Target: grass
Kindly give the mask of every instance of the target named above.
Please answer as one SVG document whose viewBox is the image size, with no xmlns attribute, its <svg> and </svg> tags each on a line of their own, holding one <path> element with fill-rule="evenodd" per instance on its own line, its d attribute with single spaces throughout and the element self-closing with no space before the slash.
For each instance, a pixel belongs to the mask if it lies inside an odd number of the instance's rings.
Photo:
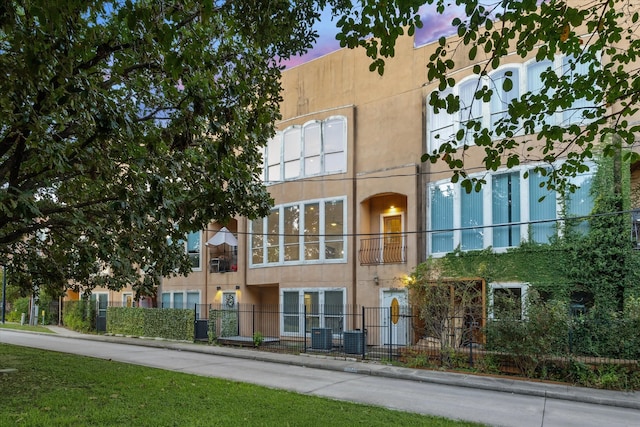
<svg viewBox="0 0 640 427">
<path fill-rule="evenodd" d="M 111 361 L 8 345 L 0 345 L 0 426 L 213 426 L 316 426 L 320 425 L 343 426 L 384 426 L 391 425 L 414 426 L 478 426 L 476 424 L 395 411 L 382 408 L 309 396 L 242 383 L 120 363 Z"/>
<path fill-rule="evenodd" d="M 48 333 L 53 333 L 51 330 L 43 326 L 22 325 L 18 323 L 3 323 L 5 324 L 0 323 L 0 329 L 11 329 L 25 331 L 41 332 Z"/>
</svg>

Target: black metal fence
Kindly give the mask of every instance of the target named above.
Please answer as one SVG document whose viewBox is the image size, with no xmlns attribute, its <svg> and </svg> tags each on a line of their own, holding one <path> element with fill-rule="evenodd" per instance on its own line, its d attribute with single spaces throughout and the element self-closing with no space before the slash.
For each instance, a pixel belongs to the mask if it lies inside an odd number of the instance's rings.
<svg viewBox="0 0 640 427">
<path fill-rule="evenodd" d="M 548 317 L 513 320 L 489 320 L 485 317 L 471 315 L 477 310 L 469 310 L 462 316 L 431 316 L 407 306 L 378 307 L 314 305 L 295 306 L 240 304 L 229 306 L 221 304 L 194 305 L 180 307 L 194 310 L 194 339 L 223 345 L 253 347 L 262 351 L 317 354 L 360 359 L 395 361 L 411 367 L 446 369 L 472 369 L 481 372 L 522 376 L 585 383 L 583 379 L 598 373 L 605 378 L 622 378 L 626 381 L 637 381 L 640 389 L 640 318 L 592 319 L 588 317 L 560 316 L 554 320 Z"/>
<path fill-rule="evenodd" d="M 387 307 L 338 306 L 324 305 L 321 311 L 304 305 L 297 307 L 287 307 L 286 311 L 279 305 L 267 305 L 239 304 L 229 307 L 219 304 L 209 304 L 199 308 L 200 317 L 196 322 L 206 322 L 208 326 L 208 339 L 224 345 L 252 346 L 265 351 L 315 353 L 366 359 L 398 359 L 401 349 L 413 344 L 415 340 L 413 328 L 413 315 L 408 307 L 398 307 L 394 309 Z M 202 334 L 197 333 L 196 337 L 202 339 Z"/>
</svg>

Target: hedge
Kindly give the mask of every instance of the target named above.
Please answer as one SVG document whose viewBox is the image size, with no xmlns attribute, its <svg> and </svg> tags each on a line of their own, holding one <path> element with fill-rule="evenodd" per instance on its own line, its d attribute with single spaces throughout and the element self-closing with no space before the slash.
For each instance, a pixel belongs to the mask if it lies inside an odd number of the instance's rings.
<svg viewBox="0 0 640 427">
<path fill-rule="evenodd" d="M 131 307 L 107 307 L 107 333 L 143 337 L 155 337 L 168 339 L 193 341 L 194 337 L 194 327 L 195 311 L 192 309 L 166 309 Z"/>
</svg>

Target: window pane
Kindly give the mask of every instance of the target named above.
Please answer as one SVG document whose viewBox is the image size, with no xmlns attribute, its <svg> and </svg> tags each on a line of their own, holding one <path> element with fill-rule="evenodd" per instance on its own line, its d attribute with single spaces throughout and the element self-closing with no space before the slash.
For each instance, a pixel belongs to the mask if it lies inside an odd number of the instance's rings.
<svg viewBox="0 0 640 427">
<path fill-rule="evenodd" d="M 311 328 L 318 327 L 320 326 L 319 294 L 318 292 L 304 292 L 304 302 L 307 316 L 306 321 L 307 325 L 306 332 L 311 332 Z"/>
<path fill-rule="evenodd" d="M 284 134 L 284 179 L 290 179 L 300 177 L 301 138 L 301 132 L 299 127 L 291 127 Z"/>
<path fill-rule="evenodd" d="M 311 203 L 309 204 L 305 204 L 304 209 L 304 242 L 305 260 L 319 260 L 319 203 Z"/>
<path fill-rule="evenodd" d="M 460 107 L 459 115 L 460 119 L 460 127 L 465 130 L 465 139 L 459 142 L 459 146 L 465 143 L 470 145 L 473 144 L 473 130 L 467 129 L 465 124 L 472 120 L 482 120 L 482 100 L 475 100 L 475 93 L 482 87 L 477 79 L 471 79 L 460 85 L 459 89 Z"/>
<path fill-rule="evenodd" d="M 528 91 L 534 94 L 539 94 L 543 88 L 542 73 L 552 70 L 552 61 L 532 62 L 527 68 L 527 91 Z M 555 114 L 551 114 L 544 117 L 544 123 L 551 125 L 555 124 Z M 550 89 L 547 95 L 551 97 L 554 91 Z M 536 127 L 537 131 L 542 128 L 541 124 Z"/>
<path fill-rule="evenodd" d="M 200 268 L 200 232 L 194 232 L 188 234 L 187 239 L 187 250 L 191 263 L 192 268 Z"/>
<path fill-rule="evenodd" d="M 343 301 L 343 293 L 340 289 L 339 291 L 325 291 L 324 296 L 325 308 L 324 310 L 325 314 L 334 315 L 342 315 L 344 310 Z"/>
<path fill-rule="evenodd" d="M 435 185 L 431 187 L 430 207 L 431 225 L 432 230 L 448 230 L 441 232 L 435 232 L 431 233 L 431 242 L 432 252 L 449 252 L 453 250 L 453 216 L 454 196 L 453 185 L 449 183 L 441 185 Z"/>
<path fill-rule="evenodd" d="M 323 141 L 323 150 L 325 155 L 324 168 L 325 172 L 330 172 L 343 171 L 346 169 L 345 164 L 346 130 L 346 121 L 342 118 L 328 119 L 324 124 Z"/>
<path fill-rule="evenodd" d="M 298 296 L 299 295 L 297 291 L 284 291 L 283 294 L 283 309 L 286 314 L 298 314 L 300 311 Z"/>
<path fill-rule="evenodd" d="M 531 232 L 533 241 L 539 243 L 548 243 L 550 238 L 555 235 L 556 228 L 554 219 L 556 219 L 556 195 L 555 191 L 549 191 L 544 186 L 540 188 L 540 184 L 546 182 L 546 178 L 539 173 L 530 172 L 529 177 L 529 191 L 530 219 L 532 222 L 539 221 L 545 221 L 538 223 L 531 224 Z"/>
<path fill-rule="evenodd" d="M 284 169 L 284 178 L 287 179 L 291 179 L 298 178 L 300 175 L 300 167 L 301 163 L 299 159 L 294 160 L 285 162 Z"/>
<path fill-rule="evenodd" d="M 325 203 L 325 255 L 326 259 L 343 259 L 343 254 L 344 232 L 343 205 L 343 201 L 334 201 Z"/>
<path fill-rule="evenodd" d="M 322 172 L 321 165 L 321 122 L 315 122 L 304 126 L 304 156 L 305 160 L 304 167 L 304 175 L 306 176 L 319 174 Z"/>
<path fill-rule="evenodd" d="M 342 118 L 332 118 L 334 119 L 327 120 L 324 125 L 324 153 L 330 153 L 344 151 L 346 143 L 345 139 L 346 121 Z"/>
<path fill-rule="evenodd" d="M 325 154 L 325 172 L 330 172 L 345 171 L 345 157 L 344 152 L 337 152 L 339 153 Z"/>
<path fill-rule="evenodd" d="M 493 93 L 491 100 L 491 127 L 494 131 L 498 121 L 504 118 L 508 118 L 508 105 L 515 99 L 519 97 L 519 73 L 517 69 L 510 69 L 494 73 L 491 77 Z M 508 79 L 510 79 L 513 85 L 512 89 L 509 91 L 504 91 L 504 82 Z M 510 72 L 511 76 L 506 75 Z"/>
<path fill-rule="evenodd" d="M 567 212 L 570 217 L 581 217 L 588 216 L 591 212 L 593 208 L 593 200 L 591 196 L 592 175 L 583 175 L 572 179 L 572 183 L 573 183 L 579 186 L 574 193 L 569 193 L 567 199 Z M 582 234 L 586 234 L 590 228 L 587 220 L 582 220 L 575 227 L 575 229 Z"/>
<path fill-rule="evenodd" d="M 183 294 L 181 293 L 174 293 L 173 296 L 173 308 L 177 308 L 180 309 L 184 308 L 184 301 Z"/>
<path fill-rule="evenodd" d="M 430 123 L 428 124 L 430 131 L 430 146 L 432 150 L 436 149 L 442 145 L 445 142 L 452 138 L 454 133 L 453 128 L 454 119 L 451 114 L 447 113 L 446 109 L 440 109 L 436 115 L 432 107 L 429 107 L 430 115 Z M 452 92 L 448 90 L 438 96 L 443 99 Z"/>
<path fill-rule="evenodd" d="M 595 103 L 585 98 L 581 98 L 575 100 L 570 108 L 564 111 L 563 118 L 565 124 L 581 123 L 590 120 L 583 118 L 583 114 L 590 111 L 595 107 Z M 571 56 L 563 57 L 563 74 L 569 77 L 572 82 L 576 80 L 578 77 L 588 75 L 590 63 L 583 63 L 577 62 L 575 58 Z M 572 63 L 575 68 L 572 70 Z"/>
<path fill-rule="evenodd" d="M 276 134 L 276 136 L 270 140 L 267 145 L 267 160 L 268 172 L 267 181 L 277 181 L 281 180 L 281 174 L 280 170 L 281 162 L 281 134 Z"/>
<path fill-rule="evenodd" d="M 493 176 L 492 181 L 492 205 L 493 225 L 516 223 L 520 222 L 520 177 L 518 172 L 513 173 L 503 174 Z M 520 233 L 520 225 L 510 225 L 512 226 L 493 227 L 493 247 L 509 247 L 518 246 L 521 240 Z"/>
<path fill-rule="evenodd" d="M 251 221 L 251 228 L 252 264 L 262 264 L 264 261 L 264 231 L 263 218 Z"/>
<path fill-rule="evenodd" d="M 305 176 L 321 174 L 321 160 L 320 156 L 312 156 L 310 157 L 306 157 L 304 167 L 305 168 L 304 172 Z"/>
<path fill-rule="evenodd" d="M 299 332 L 299 315 L 300 309 L 298 297 L 298 291 L 294 292 L 283 292 L 283 301 L 284 323 L 284 332 Z"/>
<path fill-rule="evenodd" d="M 484 226 L 483 213 L 483 191 L 477 192 L 466 193 L 466 191 L 461 191 L 461 225 L 463 228 L 461 235 L 461 248 L 464 250 L 481 249 L 483 246 L 483 238 L 484 232 L 483 228 L 464 229 L 465 227 Z"/>
<path fill-rule="evenodd" d="M 299 260 L 300 237 L 299 236 L 299 206 L 296 206 L 285 207 L 284 212 L 284 255 L 285 261 L 295 261 Z"/>
<path fill-rule="evenodd" d="M 321 153 L 321 125 L 319 122 L 315 122 L 309 124 L 304 127 L 304 157 L 319 156 Z"/>
<path fill-rule="evenodd" d="M 280 244 L 279 217 L 279 209 L 271 210 L 271 214 L 267 217 L 267 263 L 275 263 L 279 262 Z"/>
<path fill-rule="evenodd" d="M 170 308 L 170 293 L 164 292 L 163 294 L 162 292 L 161 303 L 162 304 L 161 307 L 164 308 Z"/>
</svg>

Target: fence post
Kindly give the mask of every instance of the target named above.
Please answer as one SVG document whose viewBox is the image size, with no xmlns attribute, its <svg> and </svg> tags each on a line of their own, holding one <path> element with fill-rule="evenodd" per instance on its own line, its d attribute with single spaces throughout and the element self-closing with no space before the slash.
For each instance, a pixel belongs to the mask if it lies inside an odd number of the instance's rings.
<svg viewBox="0 0 640 427">
<path fill-rule="evenodd" d="M 197 327 L 198 323 L 197 308 L 197 303 L 194 303 L 194 312 L 193 333 L 194 333 L 193 337 L 193 341 L 196 342 L 197 336 Z"/>
<path fill-rule="evenodd" d="M 391 326 L 392 320 L 392 309 L 390 306 L 388 309 L 388 316 L 387 323 L 389 331 L 389 361 L 392 361 L 392 353 L 393 355 L 392 349 L 393 345 L 392 336 L 392 324 Z"/>
<path fill-rule="evenodd" d="M 362 341 L 362 359 L 364 360 L 366 356 L 366 329 L 365 320 L 366 316 L 365 315 L 366 311 L 364 305 L 362 308 L 362 322 L 361 320 L 362 328 L 362 333 L 361 337 Z"/>
<path fill-rule="evenodd" d="M 469 322 L 470 344 L 469 361 L 469 367 L 473 369 L 473 333 L 474 321 L 470 321 L 472 322 Z"/>
<path fill-rule="evenodd" d="M 303 324 L 303 329 L 304 349 L 304 353 L 308 352 L 307 351 L 307 340 L 306 336 L 307 324 L 307 315 L 306 304 L 302 307 L 304 307 L 303 312 L 304 317 Z"/>
<path fill-rule="evenodd" d="M 252 337 L 255 336 L 255 304 L 253 304 L 252 307 Z"/>
</svg>

